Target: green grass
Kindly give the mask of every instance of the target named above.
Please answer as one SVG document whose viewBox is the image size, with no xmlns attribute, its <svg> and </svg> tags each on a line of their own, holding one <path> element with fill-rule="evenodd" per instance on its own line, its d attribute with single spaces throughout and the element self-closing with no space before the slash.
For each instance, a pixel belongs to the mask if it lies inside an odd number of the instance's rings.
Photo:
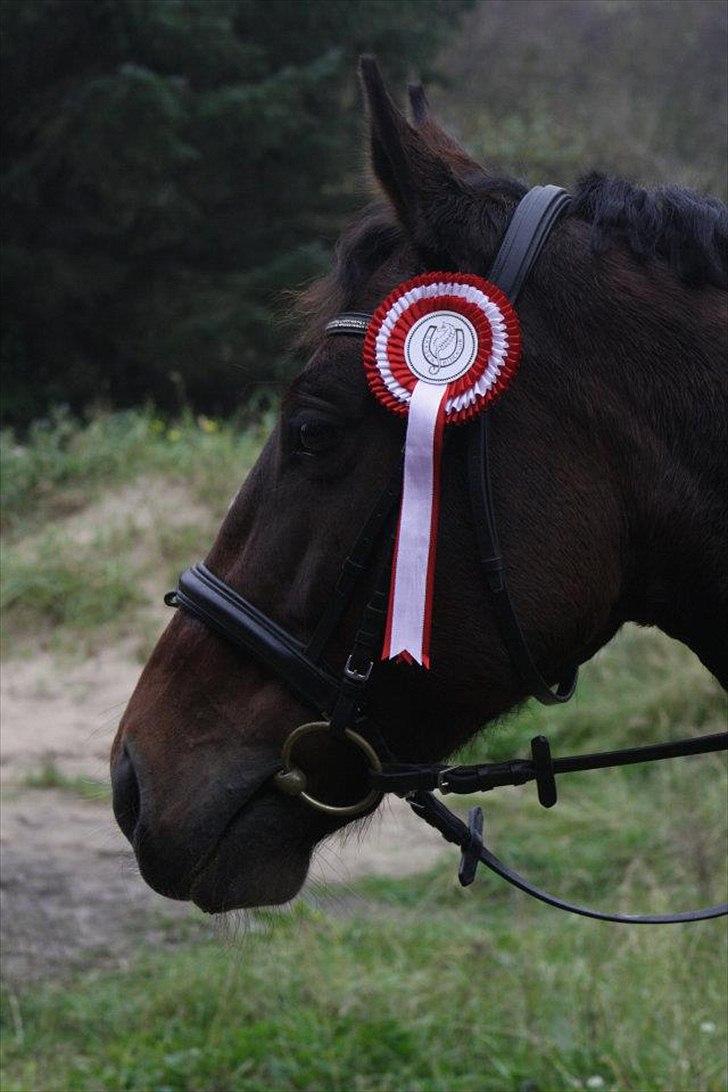
<svg viewBox="0 0 728 1092">
<path fill-rule="evenodd" d="M 23 788 L 40 789 L 58 789 L 86 800 L 97 802 L 108 802 L 110 798 L 110 786 L 104 782 L 93 779 L 84 775 L 75 776 L 66 774 L 58 767 L 53 758 L 46 758 L 38 769 L 26 774 L 22 780 L 21 784 Z"/>
<path fill-rule="evenodd" d="M 4 653 L 25 652 L 30 642 L 39 640 L 48 647 L 85 652 L 120 636 L 142 633 L 145 652 L 159 623 L 148 624 L 145 607 L 157 599 L 157 590 L 173 585 L 181 568 L 208 550 L 233 492 L 238 488 L 258 452 L 264 424 L 243 431 L 232 424 L 188 415 L 170 426 L 149 411 L 138 410 L 97 417 L 83 426 L 62 414 L 51 422 L 35 426 L 22 444 L 6 431 L 0 441 L 3 518 L 2 567 L 0 582 Z M 189 517 L 177 511 L 166 494 L 177 487 L 182 503 L 191 509 Z M 159 518 L 138 519 L 137 508 L 162 504 Z M 123 486 L 136 486 L 124 500 Z"/>
<path fill-rule="evenodd" d="M 44 626 L 65 627 L 74 631 L 104 624 L 116 617 L 120 611 L 139 605 L 142 600 L 137 583 L 137 573 L 123 552 L 123 540 L 129 537 L 125 534 L 99 532 L 87 546 L 82 547 L 58 530 L 52 528 L 39 536 L 31 550 L 25 544 L 3 548 L 0 604 L 5 622 L 17 630 L 43 631 Z"/>
<path fill-rule="evenodd" d="M 3 1089 L 255 1090 L 260 1089 L 562 1090 L 579 1088 L 720 1090 L 724 1087 L 725 1015 L 722 978 L 705 972 L 725 956 L 725 929 L 718 923 L 666 932 L 627 930 L 576 921 L 508 899 L 508 905 L 490 906 L 485 886 L 451 906 L 414 905 L 383 916 L 376 906 L 347 920 L 305 909 L 281 918 L 271 917 L 264 933 L 251 933 L 234 944 L 201 944 L 175 954 L 141 952 L 131 968 L 110 974 L 88 974 L 72 982 L 5 997 L 6 1064 Z"/>
<path fill-rule="evenodd" d="M 84 508 L 103 491 L 145 475 L 162 474 L 170 481 L 185 483 L 192 495 L 224 512 L 227 502 L 254 459 L 271 422 L 267 419 L 243 429 L 233 423 L 186 415 L 176 423 L 167 423 L 150 410 L 136 410 L 101 415 L 82 425 L 61 411 L 48 421 L 38 422 L 21 442 L 9 429 L 0 433 L 1 493 L 4 532 L 17 536 Z"/>
</svg>

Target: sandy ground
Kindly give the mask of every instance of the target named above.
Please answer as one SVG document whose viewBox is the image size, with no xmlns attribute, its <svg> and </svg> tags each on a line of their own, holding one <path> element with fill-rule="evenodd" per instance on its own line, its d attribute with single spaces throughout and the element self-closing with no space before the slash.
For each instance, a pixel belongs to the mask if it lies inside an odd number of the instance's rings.
<svg viewBox="0 0 728 1092">
<path fill-rule="evenodd" d="M 26 787 L 49 760 L 61 775 L 108 784 L 108 753 L 117 722 L 140 670 L 127 645 L 104 650 L 80 664 L 69 666 L 44 653 L 7 662 L 1 671 L 2 753 L 0 780 L 2 785 L 1 872 L 3 970 L 10 979 L 53 976 L 69 969 L 92 964 L 123 964 L 137 948 L 141 936 L 151 943 L 177 944 L 193 935 L 215 932 L 215 926 L 194 908 L 156 896 L 139 877 L 131 850 L 115 824 L 106 792 L 99 800 L 88 800 L 68 789 Z M 324 884 L 346 885 L 366 874 L 404 874 L 429 868 L 446 849 L 439 836 L 417 821 L 404 804 L 393 798 L 363 831 L 329 841 L 318 855 L 308 886 L 309 896 Z"/>
</svg>

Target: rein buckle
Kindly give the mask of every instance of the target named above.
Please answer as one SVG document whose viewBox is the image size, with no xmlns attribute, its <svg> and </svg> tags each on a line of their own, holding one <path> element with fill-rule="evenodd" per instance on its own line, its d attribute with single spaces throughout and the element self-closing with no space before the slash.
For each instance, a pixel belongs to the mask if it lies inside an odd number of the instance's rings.
<svg viewBox="0 0 728 1092">
<path fill-rule="evenodd" d="M 458 768 L 457 766 L 450 766 L 440 770 L 437 774 L 437 789 L 443 796 L 453 791 L 448 779 L 449 774 Z"/>
</svg>

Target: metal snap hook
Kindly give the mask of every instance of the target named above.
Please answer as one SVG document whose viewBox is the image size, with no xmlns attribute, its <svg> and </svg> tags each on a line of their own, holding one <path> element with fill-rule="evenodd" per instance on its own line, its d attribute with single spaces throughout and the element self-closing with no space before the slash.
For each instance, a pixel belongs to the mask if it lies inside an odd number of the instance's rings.
<svg viewBox="0 0 728 1092">
<path fill-rule="evenodd" d="M 331 730 L 328 721 L 306 723 L 299 726 L 288 736 L 283 745 L 281 757 L 285 767 L 275 775 L 274 782 L 277 789 L 286 795 L 299 796 L 315 809 L 328 814 L 353 817 L 369 810 L 382 800 L 384 793 L 372 788 L 361 800 L 349 805 L 333 805 L 319 800 L 306 791 L 306 776 L 299 768 L 292 764 L 291 757 L 296 743 L 306 736 Z M 380 772 L 382 768 L 379 757 L 371 744 L 358 733 L 350 729 L 345 729 L 341 736 L 363 753 L 372 771 Z"/>
</svg>

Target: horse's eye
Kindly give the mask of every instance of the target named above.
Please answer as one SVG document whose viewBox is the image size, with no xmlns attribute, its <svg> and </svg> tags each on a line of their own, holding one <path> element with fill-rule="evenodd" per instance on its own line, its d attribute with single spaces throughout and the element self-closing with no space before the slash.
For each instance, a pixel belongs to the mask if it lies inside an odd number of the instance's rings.
<svg viewBox="0 0 728 1092">
<path fill-rule="evenodd" d="M 300 414 L 291 421 L 293 448 L 296 454 L 314 456 L 327 452 L 335 446 L 340 436 L 340 431 L 336 423 L 329 418 L 316 414 Z"/>
</svg>

